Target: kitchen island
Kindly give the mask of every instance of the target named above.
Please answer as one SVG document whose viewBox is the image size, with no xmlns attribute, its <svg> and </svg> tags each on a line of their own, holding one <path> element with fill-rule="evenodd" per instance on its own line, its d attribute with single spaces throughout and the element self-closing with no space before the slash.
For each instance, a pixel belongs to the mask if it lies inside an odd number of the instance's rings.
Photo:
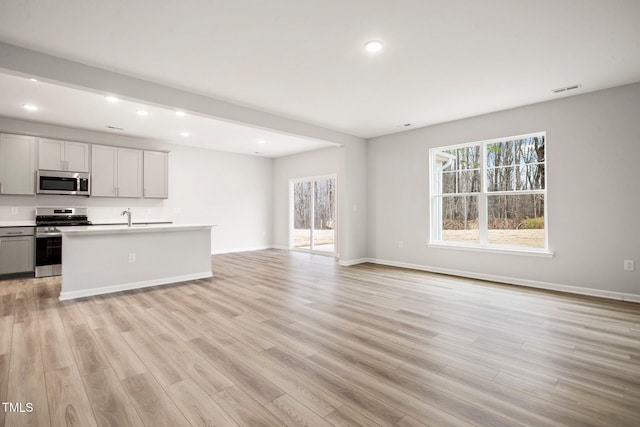
<svg viewBox="0 0 640 427">
<path fill-rule="evenodd" d="M 204 278 L 212 277 L 211 266 L 211 225 L 203 224 L 148 224 L 129 227 L 125 225 L 58 227 L 62 234 L 62 283 L 60 299 L 64 300 Z"/>
</svg>

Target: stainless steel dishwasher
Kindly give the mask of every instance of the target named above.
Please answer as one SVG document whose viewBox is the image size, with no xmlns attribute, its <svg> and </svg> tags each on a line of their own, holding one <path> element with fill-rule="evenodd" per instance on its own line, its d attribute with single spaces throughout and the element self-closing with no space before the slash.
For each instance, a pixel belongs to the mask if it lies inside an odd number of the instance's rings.
<svg viewBox="0 0 640 427">
<path fill-rule="evenodd" d="M 34 246 L 34 235 L 35 227 L 0 227 L 0 276 L 11 275 L 33 274 L 35 253 Z"/>
</svg>

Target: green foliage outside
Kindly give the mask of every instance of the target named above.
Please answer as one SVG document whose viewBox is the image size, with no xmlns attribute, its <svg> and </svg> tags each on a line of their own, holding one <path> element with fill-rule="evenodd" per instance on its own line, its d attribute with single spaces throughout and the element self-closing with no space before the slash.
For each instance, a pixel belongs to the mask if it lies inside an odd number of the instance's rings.
<svg viewBox="0 0 640 427">
<path fill-rule="evenodd" d="M 520 227 L 518 228 L 525 229 L 544 229 L 544 217 L 538 217 L 534 218 L 527 218 L 522 222 Z"/>
</svg>

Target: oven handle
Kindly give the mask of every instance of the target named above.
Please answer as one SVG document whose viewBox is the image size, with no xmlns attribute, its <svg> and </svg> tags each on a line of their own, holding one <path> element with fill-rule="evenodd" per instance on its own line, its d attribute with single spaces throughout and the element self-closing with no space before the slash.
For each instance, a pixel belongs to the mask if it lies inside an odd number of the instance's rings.
<svg viewBox="0 0 640 427">
<path fill-rule="evenodd" d="M 59 232 L 36 232 L 36 238 L 58 237 L 60 237 L 62 234 Z"/>
</svg>

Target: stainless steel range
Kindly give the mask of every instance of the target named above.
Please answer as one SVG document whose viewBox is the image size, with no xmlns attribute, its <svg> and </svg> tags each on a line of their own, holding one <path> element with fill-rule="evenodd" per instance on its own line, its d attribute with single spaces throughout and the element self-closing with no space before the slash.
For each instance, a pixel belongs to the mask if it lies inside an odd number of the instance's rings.
<svg viewBox="0 0 640 427">
<path fill-rule="evenodd" d="M 36 259 L 35 277 L 43 277 L 61 275 L 62 240 L 61 233 L 56 227 L 61 226 L 81 226 L 92 225 L 88 218 L 88 208 L 36 208 L 36 231 L 35 235 L 36 239 Z"/>
</svg>

